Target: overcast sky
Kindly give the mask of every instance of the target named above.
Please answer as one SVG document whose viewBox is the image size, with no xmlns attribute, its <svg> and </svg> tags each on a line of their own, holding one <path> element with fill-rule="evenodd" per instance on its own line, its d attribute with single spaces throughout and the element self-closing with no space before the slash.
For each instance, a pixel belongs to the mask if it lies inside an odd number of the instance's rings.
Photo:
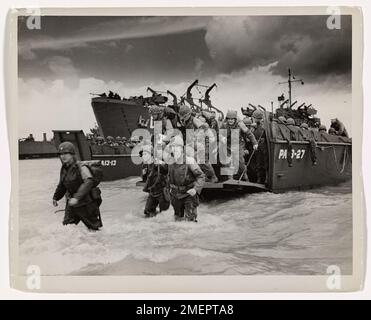
<svg viewBox="0 0 371 320">
<path fill-rule="evenodd" d="M 304 79 L 305 85 L 295 85 L 293 89 L 293 100 L 310 103 L 317 108 L 322 121 L 328 125 L 330 118 L 339 117 L 351 131 L 351 17 L 342 16 L 340 29 L 329 30 L 326 25 L 327 16 L 302 16 L 180 17 L 48 17 L 42 16 L 40 30 L 27 30 L 25 17 L 19 19 L 18 43 L 19 47 L 19 106 L 20 110 L 19 136 L 24 137 L 33 132 L 38 139 L 44 131 L 50 136 L 53 129 L 82 129 L 86 131 L 95 124 L 95 120 L 90 104 L 90 92 L 116 91 L 123 96 L 144 95 L 148 86 L 161 90 L 170 89 L 180 96 L 194 79 L 199 79 L 200 83 L 209 84 L 216 82 L 218 86 L 212 96 L 215 105 L 223 110 L 232 109 L 238 110 L 250 102 L 269 107 L 272 100 L 277 105 L 277 96 L 283 93 L 287 96 L 287 87 L 277 83 L 286 80 L 288 67 L 292 67 L 295 77 Z"/>
</svg>

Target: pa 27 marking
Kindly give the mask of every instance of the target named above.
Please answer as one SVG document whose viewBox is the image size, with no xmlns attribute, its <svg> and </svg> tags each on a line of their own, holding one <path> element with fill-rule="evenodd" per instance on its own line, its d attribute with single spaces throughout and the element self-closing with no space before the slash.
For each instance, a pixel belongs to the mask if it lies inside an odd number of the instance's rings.
<svg viewBox="0 0 371 320">
<path fill-rule="evenodd" d="M 291 158 L 294 159 L 294 158 L 299 159 L 303 159 L 305 154 L 306 149 L 300 149 L 296 150 L 292 149 L 291 152 Z M 288 150 L 286 149 L 280 149 L 279 152 L 278 159 L 287 159 L 288 155 Z"/>
</svg>

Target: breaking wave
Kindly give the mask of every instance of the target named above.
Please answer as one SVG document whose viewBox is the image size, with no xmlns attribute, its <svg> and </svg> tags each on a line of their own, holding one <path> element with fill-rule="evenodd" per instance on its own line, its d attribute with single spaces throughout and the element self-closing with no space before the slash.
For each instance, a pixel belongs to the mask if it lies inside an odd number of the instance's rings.
<svg viewBox="0 0 371 320">
<path fill-rule="evenodd" d="M 57 183 L 60 163 L 58 159 L 19 161 L 20 176 L 19 251 L 21 263 L 19 273 L 25 273 L 28 265 L 39 265 L 43 275 L 75 274 L 79 275 L 188 274 L 300 274 L 304 275 L 325 274 L 328 265 L 339 265 L 344 275 L 352 272 L 352 210 L 351 183 L 308 191 L 288 192 L 283 194 L 263 193 L 245 195 L 237 198 L 215 200 L 202 203 L 199 208 L 199 223 L 175 222 L 171 208 L 152 219 L 145 219 L 143 213 L 146 196 L 135 184 L 138 178 L 132 178 L 111 182 L 102 182 L 101 187 L 104 200 L 101 209 L 104 228 L 99 232 L 90 232 L 81 224 L 77 226 L 62 226 L 63 212 L 53 213 L 64 208 L 63 200 L 56 209 L 52 205 L 52 194 Z"/>
</svg>

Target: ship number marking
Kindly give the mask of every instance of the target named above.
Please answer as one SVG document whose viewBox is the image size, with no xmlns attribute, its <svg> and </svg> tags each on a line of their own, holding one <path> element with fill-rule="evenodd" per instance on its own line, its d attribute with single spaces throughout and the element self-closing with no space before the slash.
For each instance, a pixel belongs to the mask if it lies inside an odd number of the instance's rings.
<svg viewBox="0 0 371 320">
<path fill-rule="evenodd" d="M 291 158 L 294 159 L 294 158 L 299 159 L 303 159 L 305 154 L 305 149 L 300 149 L 296 150 L 292 149 L 291 152 Z M 278 157 L 278 159 L 287 159 L 287 155 L 288 151 L 287 149 L 280 149 Z"/>
<path fill-rule="evenodd" d="M 101 160 L 102 167 L 103 166 L 116 166 L 116 160 Z"/>
</svg>

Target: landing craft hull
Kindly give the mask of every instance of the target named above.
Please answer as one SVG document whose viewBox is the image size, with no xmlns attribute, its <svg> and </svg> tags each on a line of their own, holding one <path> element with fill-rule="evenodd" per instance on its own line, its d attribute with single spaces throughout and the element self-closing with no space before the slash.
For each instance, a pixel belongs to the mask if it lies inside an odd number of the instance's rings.
<svg viewBox="0 0 371 320">
<path fill-rule="evenodd" d="M 233 183 L 227 184 L 206 184 L 205 193 L 218 193 L 245 192 L 250 193 L 264 191 L 282 192 L 288 190 L 306 189 L 320 186 L 337 184 L 351 179 L 352 175 L 351 155 L 352 149 L 351 139 L 341 144 L 341 139 L 332 136 L 333 142 L 323 142 L 318 132 L 315 133 L 317 160 L 317 165 L 313 165 L 310 152 L 310 144 L 306 141 L 291 141 L 295 154 L 289 155 L 287 142 L 279 138 L 274 128 L 275 123 L 270 119 L 268 111 L 265 116 L 265 124 L 269 154 L 268 179 L 266 185 L 254 186 L 253 184 L 245 185 Z M 92 105 L 96 118 L 103 135 L 120 136 L 130 137 L 138 125 L 139 118 L 148 119 L 148 111 L 144 106 L 131 100 L 118 100 L 103 98 L 92 98 Z M 92 155 L 91 157 L 102 161 L 106 180 L 122 179 L 131 176 L 141 176 L 141 166 L 133 163 L 129 155 L 105 155 Z M 287 158 L 293 156 L 291 168 L 288 164 Z"/>
<path fill-rule="evenodd" d="M 290 156 L 287 142 L 271 142 L 270 175 L 269 188 L 274 192 L 280 192 L 292 189 L 306 189 L 324 185 L 333 185 L 352 179 L 352 145 L 349 143 L 338 143 L 318 142 L 316 148 L 317 164 L 313 165 L 311 156 L 309 143 L 292 141 L 292 151 Z M 292 157 L 292 167 L 289 166 L 288 157 Z"/>
<path fill-rule="evenodd" d="M 142 106 L 130 101 L 118 100 L 103 98 L 93 98 L 91 104 L 102 135 L 106 137 L 111 136 L 115 137 L 117 136 L 130 138 L 133 132 L 137 127 L 138 121 L 140 117 L 147 119 L 148 117 L 148 110 Z"/>
<path fill-rule="evenodd" d="M 141 166 L 134 163 L 131 155 L 125 155 L 92 155 L 92 160 L 100 160 L 102 164 L 103 172 L 103 181 L 111 181 L 115 180 L 122 179 L 133 176 L 141 176 Z M 138 160 L 140 156 L 134 156 L 135 159 Z"/>
</svg>

